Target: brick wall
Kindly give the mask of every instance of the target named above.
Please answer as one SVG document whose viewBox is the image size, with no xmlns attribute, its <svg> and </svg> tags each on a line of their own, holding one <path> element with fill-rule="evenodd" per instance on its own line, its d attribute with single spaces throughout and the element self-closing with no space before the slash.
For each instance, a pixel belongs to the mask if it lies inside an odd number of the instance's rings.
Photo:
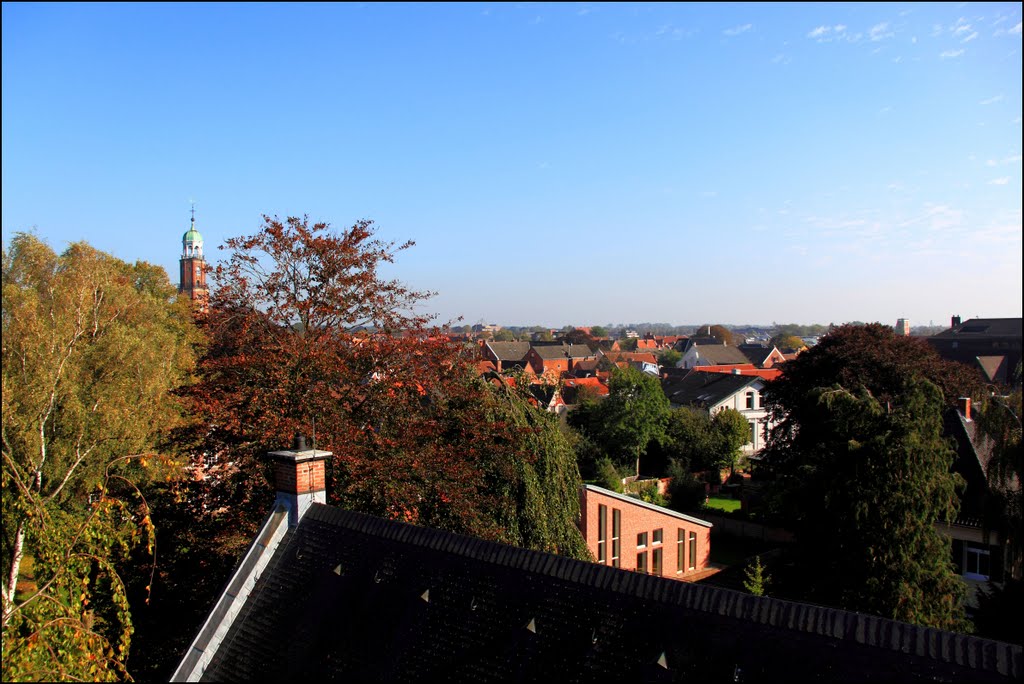
<svg viewBox="0 0 1024 684">
<path fill-rule="evenodd" d="M 592 487 L 584 487 L 581 491 L 581 530 L 594 559 L 605 565 L 614 565 L 613 554 L 614 511 L 619 511 L 619 568 L 636 571 L 643 564 L 647 573 L 653 573 L 656 551 L 661 555 L 661 576 L 685 580 L 707 568 L 710 551 L 710 527 L 683 518 L 668 509 L 655 510 L 637 501 L 608 494 Z M 600 508 L 606 506 L 604 558 L 601 562 L 600 535 Z M 692 533 L 696 544 L 694 568 L 690 568 L 690 538 Z M 655 540 L 656 530 L 661 530 L 661 542 Z M 680 537 L 682 541 L 682 566 L 680 562 Z M 646 539 L 637 537 L 646 533 Z"/>
<path fill-rule="evenodd" d="M 295 463 L 276 461 L 274 465 L 274 474 L 277 491 L 300 494 L 326 490 L 324 461 L 320 459 Z"/>
</svg>

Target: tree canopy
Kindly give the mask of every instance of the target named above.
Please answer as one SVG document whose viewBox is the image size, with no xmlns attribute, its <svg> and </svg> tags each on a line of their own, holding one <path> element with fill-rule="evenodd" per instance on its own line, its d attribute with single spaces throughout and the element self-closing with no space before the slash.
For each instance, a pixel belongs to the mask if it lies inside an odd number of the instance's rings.
<svg viewBox="0 0 1024 684">
<path fill-rule="evenodd" d="M 921 341 L 893 335 L 891 328 L 875 324 L 839 327 L 784 367 L 782 376 L 768 386 L 768 408 L 779 421 L 762 456 L 766 468 L 775 475 L 775 493 L 797 534 L 798 546 L 807 566 L 814 568 L 810 599 L 925 625 L 949 629 L 962 627 L 963 584 L 951 569 L 949 541 L 934 528 L 934 523 L 955 518 L 962 479 L 949 471 L 955 454 L 942 435 L 942 409 L 976 386 L 972 374 L 942 360 Z"/>
<path fill-rule="evenodd" d="M 157 446 L 171 428 L 188 423 L 172 390 L 187 380 L 194 363 L 192 344 L 198 341 L 187 301 L 175 301 L 175 291 L 163 270 L 140 261 L 132 266 L 78 242 L 59 255 L 33 235 L 17 234 L 3 255 L 3 679 L 82 679 L 126 677 L 124 663 L 131 641 L 132 621 L 118 565 L 135 545 L 147 540 L 152 552 L 153 523 L 136 483 L 150 477 L 161 461 Z M 32 575 L 23 592 L 18 587 L 24 563 L 31 563 Z"/>
<path fill-rule="evenodd" d="M 742 341 L 730 330 L 726 326 L 719 324 L 712 325 L 706 324 L 698 328 L 695 335 L 700 336 L 708 336 L 714 338 L 723 344 L 734 346 Z"/>
<path fill-rule="evenodd" d="M 230 512 L 246 516 L 250 529 L 264 513 L 272 497 L 268 478 L 253 475 L 267 472 L 264 453 L 280 447 L 296 430 L 315 435 L 317 447 L 333 451 L 329 474 L 329 501 L 361 512 L 572 555 L 587 553 L 575 525 L 579 476 L 572 448 L 558 439 L 556 426 L 511 388 L 496 390 L 474 378 L 466 351 L 427 327 L 431 317 L 414 312 L 430 295 L 378 276 L 379 268 L 409 246 L 379 241 L 370 222 L 361 222 L 339 233 L 303 218 L 266 219 L 256 235 L 227 241 L 232 253 L 226 265 L 218 266 L 206 324 L 214 341 L 200 365 L 201 378 L 189 395 L 212 429 L 201 447 L 207 453 L 228 453 L 240 468 L 222 488 L 233 496 Z"/>
<path fill-rule="evenodd" d="M 662 439 L 670 410 L 670 403 L 662 390 L 658 379 L 633 368 L 620 369 L 614 368 L 609 379 L 609 395 L 601 401 L 585 402 L 569 415 L 570 424 L 586 433 L 619 466 L 635 466 L 635 472 L 639 474 L 639 460 L 651 442 Z"/>
</svg>

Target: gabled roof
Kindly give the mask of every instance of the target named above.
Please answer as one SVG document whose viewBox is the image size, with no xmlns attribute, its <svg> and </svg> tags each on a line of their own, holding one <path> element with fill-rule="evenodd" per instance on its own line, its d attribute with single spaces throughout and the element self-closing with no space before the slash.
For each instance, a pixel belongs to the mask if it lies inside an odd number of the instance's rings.
<svg viewBox="0 0 1024 684">
<path fill-rule="evenodd" d="M 577 359 L 590 358 L 594 357 L 594 353 L 586 344 L 566 344 L 562 345 L 534 345 L 533 350 L 541 359 L 548 360 L 552 360 L 570 358 Z"/>
<path fill-rule="evenodd" d="M 720 345 L 694 345 L 686 352 L 695 347 L 698 358 L 707 362 L 712 365 L 747 364 L 751 362 L 738 348 L 718 344 Z"/>
<path fill-rule="evenodd" d="M 680 379 L 669 377 L 662 379 L 662 389 L 673 405 L 695 405 L 710 408 L 749 386 L 758 383 L 763 385 L 764 380 L 755 376 L 705 372 L 695 370 Z"/>
<path fill-rule="evenodd" d="M 489 341 L 485 344 L 499 361 L 522 361 L 529 351 L 531 344 L 528 342 L 517 342 L 507 341 L 503 342 L 495 341 Z"/>
<path fill-rule="evenodd" d="M 210 644 L 209 665 L 199 673 L 204 681 L 650 681 L 908 681 L 1004 681 L 1024 674 L 1021 647 L 855 613 L 751 595 L 711 586 L 691 584 L 386 520 L 314 503 L 299 523 L 266 549 L 269 559 L 233 620 L 224 621 L 224 640 Z M 198 639 L 176 676 L 183 672 L 203 640 Z"/>
<path fill-rule="evenodd" d="M 931 337 L 942 339 L 961 339 L 999 337 L 1015 337 L 1019 339 L 1022 337 L 1022 318 L 973 318 Z"/>
<path fill-rule="evenodd" d="M 745 355 L 750 362 L 760 367 L 777 349 L 773 346 L 766 346 L 758 344 L 741 344 L 736 348 Z"/>
</svg>

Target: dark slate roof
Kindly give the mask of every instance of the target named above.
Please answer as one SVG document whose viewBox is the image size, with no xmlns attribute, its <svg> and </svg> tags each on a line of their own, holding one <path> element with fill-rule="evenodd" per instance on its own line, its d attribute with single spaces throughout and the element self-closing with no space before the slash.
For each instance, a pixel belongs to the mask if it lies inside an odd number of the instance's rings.
<svg viewBox="0 0 1024 684">
<path fill-rule="evenodd" d="M 205 681 L 580 681 L 718 682 L 725 681 L 1003 681 L 1024 674 L 1020 647 L 854 613 L 754 596 L 712 586 L 690 584 L 371 517 L 315 503 L 296 528 L 283 539 L 203 675 Z"/>
<path fill-rule="evenodd" d="M 486 344 L 492 351 L 497 359 L 501 361 L 522 361 L 527 354 L 530 348 L 530 342 L 500 341 L 490 341 Z"/>
<path fill-rule="evenodd" d="M 718 339 L 713 337 L 702 336 L 700 337 L 690 337 L 677 341 L 676 345 L 678 349 L 684 353 L 690 349 L 693 345 L 706 346 L 722 346 L 722 343 Z"/>
<path fill-rule="evenodd" d="M 957 456 L 951 469 L 964 477 L 967 486 L 960 496 L 961 505 L 957 522 L 965 524 L 969 521 L 975 521 L 978 528 L 985 508 L 985 500 L 989 491 L 989 487 L 986 472 L 992 453 L 994 442 L 981 430 L 976 421 L 967 419 L 958 409 L 950 408 L 945 411 L 943 417 L 943 434 L 955 440 Z"/>
<path fill-rule="evenodd" d="M 1022 335 L 1022 318 L 973 318 L 933 336 L 940 339 L 960 339 L 972 337 L 976 338 L 987 337 L 1007 337 L 1020 339 Z"/>
<path fill-rule="evenodd" d="M 547 360 L 570 358 L 592 358 L 596 355 L 586 344 L 565 344 L 563 345 L 534 345 L 533 348 L 540 358 Z"/>
<path fill-rule="evenodd" d="M 768 347 L 758 344 L 743 344 L 736 347 L 750 362 L 759 367 L 762 366 L 766 359 L 770 356 L 775 347 Z"/>
<path fill-rule="evenodd" d="M 673 405 L 696 405 L 709 408 L 755 382 L 765 382 L 756 376 L 706 372 L 695 369 L 683 377 L 662 377 L 662 389 Z"/>
</svg>

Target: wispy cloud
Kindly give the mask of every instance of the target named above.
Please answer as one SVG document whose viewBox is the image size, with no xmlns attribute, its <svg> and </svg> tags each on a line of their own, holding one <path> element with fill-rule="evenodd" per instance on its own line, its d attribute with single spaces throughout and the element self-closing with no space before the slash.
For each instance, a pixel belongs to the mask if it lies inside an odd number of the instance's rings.
<svg viewBox="0 0 1024 684">
<path fill-rule="evenodd" d="M 895 36 L 894 32 L 890 31 L 888 22 L 883 22 L 873 26 L 869 31 L 869 37 L 871 41 L 876 42 Z"/>
<path fill-rule="evenodd" d="M 1001 94 L 996 96 L 983 100 L 978 103 L 981 105 L 989 105 L 1003 100 L 1004 96 Z"/>
<path fill-rule="evenodd" d="M 836 24 L 834 25 L 821 25 L 809 31 L 806 35 L 807 38 L 814 40 L 819 43 L 827 43 L 837 41 L 852 43 L 858 42 L 862 37 L 861 33 L 852 34 L 847 32 L 847 26 L 843 24 Z"/>
<path fill-rule="evenodd" d="M 989 181 L 988 184 L 993 185 L 1007 185 L 1011 179 L 1007 176 L 1008 177 L 1003 177 L 995 178 Z"/>
<path fill-rule="evenodd" d="M 990 167 L 995 167 L 1000 165 L 1004 165 L 1016 163 L 1020 163 L 1022 159 L 1021 154 L 1013 154 L 1000 160 L 992 159 L 988 159 L 985 164 Z"/>
<path fill-rule="evenodd" d="M 1018 22 L 1016 25 L 1009 29 L 1000 28 L 993 33 L 993 36 L 997 37 L 1005 35 L 1014 35 L 1021 36 L 1021 22 Z"/>
<path fill-rule="evenodd" d="M 979 34 L 976 30 L 962 40 L 961 43 L 967 43 L 975 39 L 979 36 Z"/>
<path fill-rule="evenodd" d="M 949 28 L 955 37 L 972 30 L 972 25 L 966 22 L 965 18 L 960 17 L 954 25 Z"/>
<path fill-rule="evenodd" d="M 949 58 L 954 58 L 962 56 L 966 51 L 965 49 L 959 49 L 955 50 L 948 50 L 940 53 L 939 57 L 944 59 Z"/>
<path fill-rule="evenodd" d="M 749 31 L 753 29 L 753 24 L 748 23 L 724 30 L 723 34 L 727 36 L 736 36 L 744 33 Z"/>
</svg>

